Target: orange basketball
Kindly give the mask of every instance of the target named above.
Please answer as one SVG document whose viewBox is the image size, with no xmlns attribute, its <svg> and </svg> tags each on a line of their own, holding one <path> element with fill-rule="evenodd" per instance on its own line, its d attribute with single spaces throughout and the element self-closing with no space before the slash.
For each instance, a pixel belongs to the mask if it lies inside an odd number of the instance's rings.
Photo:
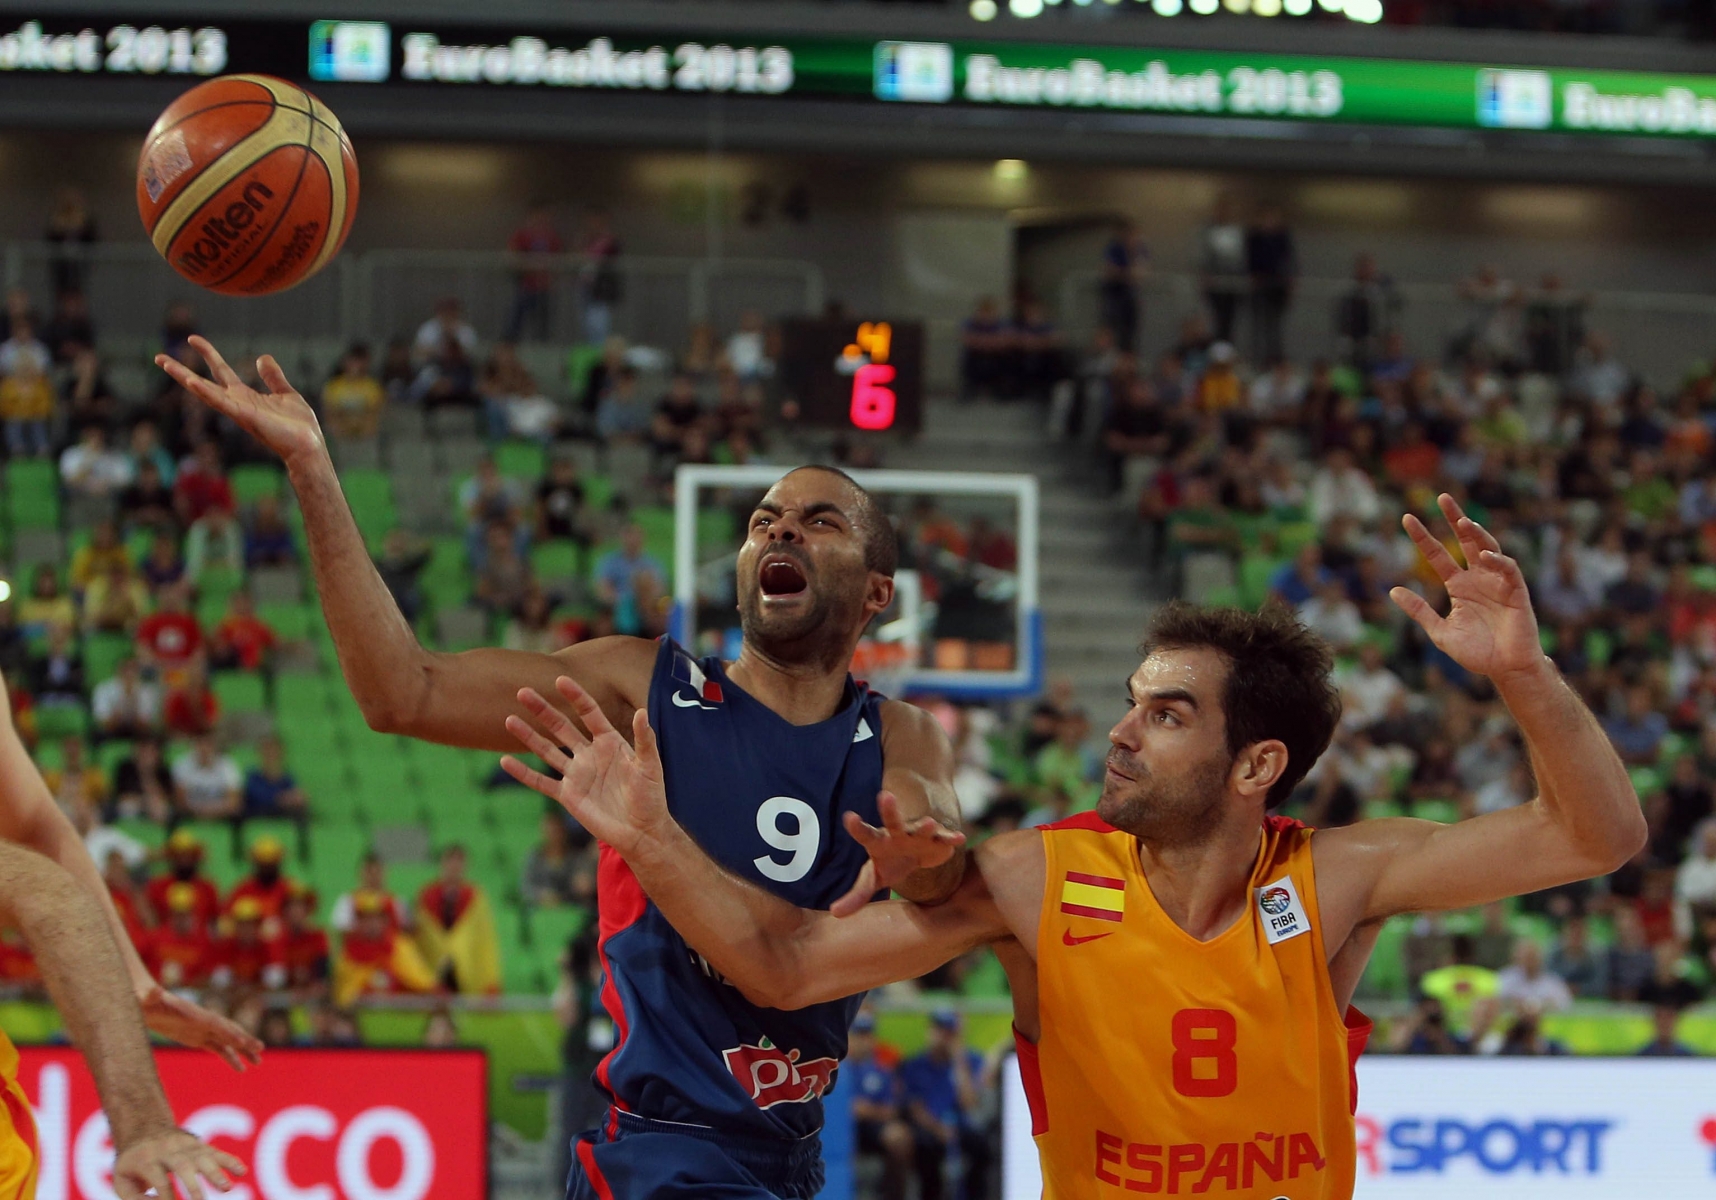
<svg viewBox="0 0 1716 1200">
<path fill-rule="evenodd" d="M 145 140 L 138 167 L 137 200 L 142 221 L 158 252 L 187 280 L 221 294 L 254 296 L 284 291 L 316 273 L 339 251 L 353 223 L 359 192 L 358 170 L 351 144 L 333 113 L 310 93 L 292 83 L 262 75 L 232 75 L 209 80 L 183 94 L 160 115 Z"/>
</svg>

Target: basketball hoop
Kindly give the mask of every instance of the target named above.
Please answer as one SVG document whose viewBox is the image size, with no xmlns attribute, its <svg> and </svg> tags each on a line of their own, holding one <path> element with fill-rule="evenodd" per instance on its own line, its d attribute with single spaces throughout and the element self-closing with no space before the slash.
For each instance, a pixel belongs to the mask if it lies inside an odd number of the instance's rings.
<svg viewBox="0 0 1716 1200">
<path fill-rule="evenodd" d="M 850 670 L 854 678 L 864 682 L 872 689 L 890 698 L 902 698 L 908 689 L 912 672 L 916 664 L 912 647 L 904 641 L 882 641 L 866 638 L 861 640 L 855 649 Z"/>
</svg>

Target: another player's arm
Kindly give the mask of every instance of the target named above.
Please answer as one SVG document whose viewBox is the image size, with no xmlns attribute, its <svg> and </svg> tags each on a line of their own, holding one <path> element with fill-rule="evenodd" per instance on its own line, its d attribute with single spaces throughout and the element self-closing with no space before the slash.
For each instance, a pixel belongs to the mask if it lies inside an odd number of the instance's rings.
<svg viewBox="0 0 1716 1200">
<path fill-rule="evenodd" d="M 1452 825 L 1402 819 L 1369 822 L 1319 835 L 1319 859 L 1336 856 L 1340 877 L 1352 879 L 1363 891 L 1352 903 L 1362 921 L 1402 912 L 1463 907 L 1611 872 L 1632 857 L 1647 838 L 1646 824 L 1627 771 L 1592 714 L 1541 651 L 1527 588 L 1516 563 L 1502 553 L 1495 539 L 1444 495 L 1440 502 L 1471 566 L 1463 569 L 1415 517 L 1405 519 L 1410 534 L 1446 584 L 1454 605 L 1446 618 L 1438 616 L 1422 598 L 1396 588 L 1395 601 L 1425 629 L 1435 644 L 1466 668 L 1490 678 L 1518 724 L 1538 773 L 1539 795 L 1523 805 Z"/>
<path fill-rule="evenodd" d="M 185 1045 L 215 1051 L 236 1069 L 259 1061 L 263 1044 L 234 1023 L 163 989 L 144 966 L 112 901 L 107 885 L 81 837 L 56 803 L 16 732 L 4 683 L 0 681 L 0 840 L 24 846 L 55 862 L 71 876 L 103 914 L 150 1029 Z"/>
<path fill-rule="evenodd" d="M 168 1173 L 177 1174 L 194 1200 L 204 1196 L 196 1177 L 202 1174 L 224 1191 L 231 1185 L 228 1172 L 243 1174 L 242 1164 L 178 1129 L 156 1071 L 135 994 L 128 986 L 128 971 L 105 915 L 84 886 L 58 864 L 15 844 L 0 843 L 0 922 L 17 928 L 33 951 L 44 980 L 71 1037 L 93 1075 L 120 1159 L 114 1174 L 115 1191 L 127 1200 L 142 1197 L 149 1186 L 160 1196 L 174 1195 Z"/>
<path fill-rule="evenodd" d="M 372 729 L 448 744 L 504 751 L 513 745 L 502 726 L 519 686 L 530 685 L 551 696 L 555 677 L 571 673 L 622 722 L 643 700 L 656 647 L 638 638 L 599 639 L 550 655 L 486 648 L 455 654 L 433 653 L 421 645 L 376 569 L 345 499 L 315 415 L 269 355 L 257 362 L 267 393 L 248 388 L 209 342 L 197 336 L 191 343 L 207 359 L 215 379 L 208 381 L 164 354 L 155 360 L 181 386 L 214 409 L 232 418 L 282 458 L 303 513 L 310 560 L 324 611 L 346 681 Z"/>
<path fill-rule="evenodd" d="M 925 904 L 939 903 L 951 897 L 965 876 L 966 862 L 958 800 L 953 785 L 956 763 L 952 747 L 938 722 L 927 711 L 906 703 L 889 700 L 881 709 L 884 773 L 880 805 L 885 822 L 880 829 L 866 825 L 855 813 L 846 815 L 847 830 L 863 845 L 869 856 L 852 888 L 832 905 L 833 914 L 844 917 L 859 911 L 878 890 L 891 889 L 906 899 Z"/>
<path fill-rule="evenodd" d="M 1036 895 L 1041 893 L 1040 838 L 1033 832 L 992 839 L 975 855 L 960 886 L 946 903 L 927 908 L 904 900 L 870 904 L 849 919 L 799 908 L 730 873 L 710 858 L 669 814 L 659 754 L 644 710 L 633 716 L 634 751 L 610 725 L 593 699 L 568 680 L 561 680 L 562 694 L 595 737 L 587 740 L 555 707 L 526 690 L 519 698 L 549 736 L 514 716 L 507 723 L 515 738 L 564 776 L 553 781 L 508 755 L 502 763 L 513 777 L 559 802 L 595 835 L 625 857 L 644 889 L 680 935 L 753 1003 L 774 1008 L 797 1008 L 921 974 L 974 947 L 1012 934 L 1007 917 L 1032 875 L 1019 861 L 1037 854 Z M 1027 930 L 1034 948 L 1034 924 Z"/>
</svg>

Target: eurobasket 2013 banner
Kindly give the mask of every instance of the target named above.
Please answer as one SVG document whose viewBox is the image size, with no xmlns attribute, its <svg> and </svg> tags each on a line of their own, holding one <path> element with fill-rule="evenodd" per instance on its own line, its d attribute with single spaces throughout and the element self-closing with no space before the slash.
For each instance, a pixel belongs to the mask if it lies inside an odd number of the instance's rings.
<svg viewBox="0 0 1716 1200">
<path fill-rule="evenodd" d="M 181 1125 L 246 1162 L 251 1174 L 227 1195 L 228 1200 L 433 1200 L 487 1196 L 487 1088 L 485 1055 L 479 1051 L 269 1050 L 261 1065 L 239 1075 L 209 1053 L 161 1048 L 155 1052 L 164 1085 Z M 36 1114 L 41 1161 L 36 1200 L 114 1200 L 110 1174 L 113 1156 L 107 1121 L 99 1107 L 93 1081 L 76 1051 L 55 1047 L 20 1047 L 20 1082 Z"/>
<path fill-rule="evenodd" d="M 1365 1056 L 1359 1064 L 1356 1200 L 1613 1200 L 1645 1196 L 1665 1200 L 1716 1195 L 1716 1092 L 1709 1060 L 1442 1058 Z M 1041 1190 L 1029 1117 L 1015 1062 L 1009 1058 L 1004 1078 L 1003 1200 L 1038 1200 Z M 1159 1195 L 1196 1193 L 1197 1173 L 1188 1172 L 1170 1190 L 1157 1180 Z M 1203 1194 L 1225 1194 L 1218 1183 Z"/>
</svg>

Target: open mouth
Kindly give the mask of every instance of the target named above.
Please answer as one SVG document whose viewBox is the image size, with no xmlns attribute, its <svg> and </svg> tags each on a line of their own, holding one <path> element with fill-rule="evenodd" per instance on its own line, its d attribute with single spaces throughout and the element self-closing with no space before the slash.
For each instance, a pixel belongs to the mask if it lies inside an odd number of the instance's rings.
<svg viewBox="0 0 1716 1200">
<path fill-rule="evenodd" d="M 765 559 L 761 566 L 759 574 L 759 583 L 763 597 L 786 597 L 800 595 L 807 590 L 808 584 L 804 571 L 795 559 L 782 555 L 774 555 Z"/>
</svg>

